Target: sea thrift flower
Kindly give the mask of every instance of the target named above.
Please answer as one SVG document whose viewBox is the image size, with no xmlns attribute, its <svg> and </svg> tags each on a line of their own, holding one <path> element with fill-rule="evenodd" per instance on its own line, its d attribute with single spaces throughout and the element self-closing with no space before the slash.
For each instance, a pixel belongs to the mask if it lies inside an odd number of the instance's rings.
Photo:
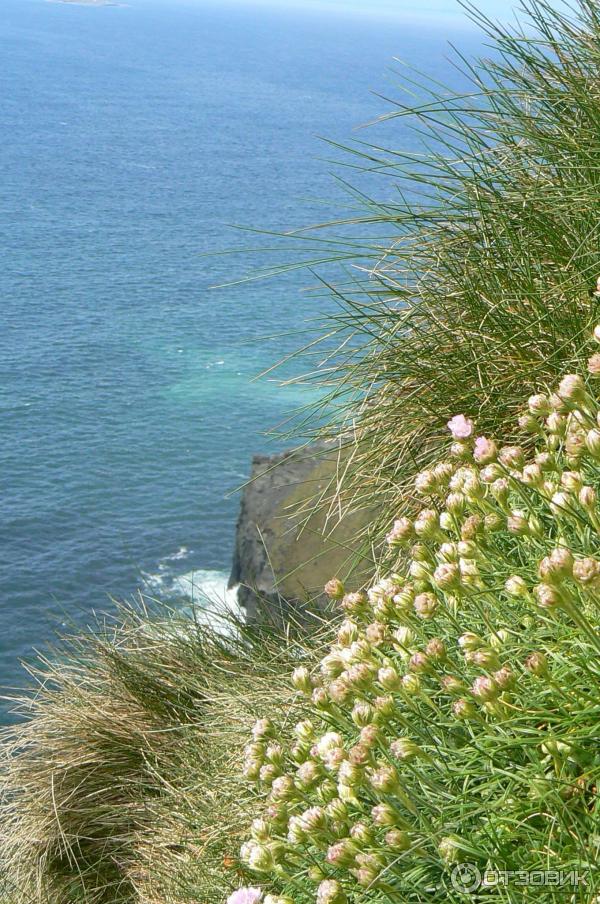
<svg viewBox="0 0 600 904">
<path fill-rule="evenodd" d="M 345 590 L 342 581 L 337 578 L 333 578 L 327 582 L 324 588 L 324 592 L 330 599 L 338 601 L 343 598 Z"/>
<path fill-rule="evenodd" d="M 461 414 L 453 416 L 448 422 L 447 425 L 454 439 L 458 440 L 468 438 L 472 435 L 474 426 L 472 421 Z"/>
<path fill-rule="evenodd" d="M 412 521 L 405 517 L 396 520 L 387 536 L 387 541 L 390 546 L 397 546 L 409 541 L 414 537 L 414 527 Z"/>
<path fill-rule="evenodd" d="M 313 686 L 309 670 L 305 667 L 298 667 L 293 672 L 291 677 L 292 683 L 296 690 L 306 694 L 312 694 Z"/>
<path fill-rule="evenodd" d="M 461 846 L 459 837 L 454 835 L 443 838 L 438 847 L 438 851 L 443 861 L 448 864 L 459 862 L 461 858 Z"/>
<path fill-rule="evenodd" d="M 585 384 L 582 377 L 578 374 L 569 374 L 562 379 L 559 385 L 557 394 L 563 402 L 571 404 L 581 402 L 585 400 L 586 396 Z"/>
<path fill-rule="evenodd" d="M 432 618 L 438 607 L 438 599 L 431 593 L 422 593 L 415 598 L 414 607 L 416 614 L 421 618 L 426 620 Z"/>
<path fill-rule="evenodd" d="M 596 507 L 597 497 L 596 491 L 590 486 L 583 486 L 580 490 L 578 496 L 578 501 L 583 508 L 589 511 L 593 511 Z"/>
<path fill-rule="evenodd" d="M 525 664 L 527 669 L 534 675 L 538 677 L 542 677 L 548 675 L 548 668 L 547 657 L 541 652 L 534 652 L 527 657 Z"/>
<path fill-rule="evenodd" d="M 547 396 L 543 394 L 536 394 L 531 396 L 528 401 L 528 407 L 531 414 L 535 416 L 545 417 L 549 415 L 551 410 L 549 400 Z"/>
<path fill-rule="evenodd" d="M 481 676 L 475 680 L 472 686 L 471 691 L 474 696 L 480 700 L 485 702 L 493 700 L 498 696 L 499 689 L 497 684 L 493 679 L 486 676 Z"/>
<path fill-rule="evenodd" d="M 403 738 L 396 740 L 391 743 L 390 748 L 393 755 L 400 760 L 408 762 L 420 755 L 421 751 L 418 745 L 409 739 Z"/>
<path fill-rule="evenodd" d="M 572 570 L 573 578 L 579 583 L 585 586 L 590 585 L 596 585 L 600 577 L 600 562 L 592 557 L 585 557 L 574 562 Z"/>
<path fill-rule="evenodd" d="M 232 893 L 227 899 L 227 904 L 260 904 L 263 898 L 263 892 L 260 888 L 246 886 L 248 887 L 243 887 Z"/>
<path fill-rule="evenodd" d="M 563 598 L 558 588 L 545 583 L 541 583 L 534 587 L 533 592 L 535 599 L 540 607 L 546 609 L 555 609 L 563 603 Z"/>
<path fill-rule="evenodd" d="M 596 377 L 600 376 L 600 353 L 594 353 L 588 360 L 587 364 L 587 368 L 588 372 L 591 376 Z"/>
<path fill-rule="evenodd" d="M 491 440 L 482 436 L 477 438 L 476 438 L 474 446 L 474 458 L 478 464 L 485 465 L 495 461 L 497 454 L 497 448 L 495 443 Z"/>
<path fill-rule="evenodd" d="M 326 861 L 333 866 L 340 868 L 348 868 L 354 865 L 355 860 L 358 849 L 355 843 L 351 840 L 346 838 L 330 846 L 327 852 Z"/>
<path fill-rule="evenodd" d="M 317 891 L 316 904 L 347 904 L 347 898 L 340 883 L 336 880 L 327 879 L 320 883 Z"/>
</svg>

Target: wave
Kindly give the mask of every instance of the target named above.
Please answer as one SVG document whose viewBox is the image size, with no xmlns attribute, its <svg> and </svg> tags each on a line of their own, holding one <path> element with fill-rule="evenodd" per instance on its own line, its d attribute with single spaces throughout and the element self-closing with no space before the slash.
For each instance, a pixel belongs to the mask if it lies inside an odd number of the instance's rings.
<svg viewBox="0 0 600 904">
<path fill-rule="evenodd" d="M 206 569 L 198 569 L 180 573 L 176 565 L 189 556 L 190 552 L 186 547 L 181 547 L 177 552 L 159 561 L 157 573 L 142 573 L 143 590 L 146 594 L 176 607 L 181 611 L 190 615 L 195 621 L 215 629 L 227 628 L 227 620 L 244 621 L 244 613 L 239 605 L 237 587 L 228 588 L 229 575 L 221 571 Z"/>
</svg>

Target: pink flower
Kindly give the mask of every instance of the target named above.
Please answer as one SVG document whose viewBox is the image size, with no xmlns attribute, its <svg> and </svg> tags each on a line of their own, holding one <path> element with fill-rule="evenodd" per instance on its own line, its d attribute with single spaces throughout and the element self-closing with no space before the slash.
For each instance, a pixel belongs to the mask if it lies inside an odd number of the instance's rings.
<svg viewBox="0 0 600 904">
<path fill-rule="evenodd" d="M 497 449 L 495 443 L 487 438 L 482 436 L 476 438 L 474 446 L 474 460 L 481 464 L 489 464 L 495 460 L 497 453 Z"/>
<path fill-rule="evenodd" d="M 474 426 L 472 421 L 461 414 L 453 416 L 448 422 L 447 425 L 454 439 L 465 439 L 472 435 Z"/>
<path fill-rule="evenodd" d="M 242 887 L 230 895 L 227 900 L 227 904 L 259 904 L 263 897 L 263 892 L 260 888 L 254 887 Z"/>
</svg>

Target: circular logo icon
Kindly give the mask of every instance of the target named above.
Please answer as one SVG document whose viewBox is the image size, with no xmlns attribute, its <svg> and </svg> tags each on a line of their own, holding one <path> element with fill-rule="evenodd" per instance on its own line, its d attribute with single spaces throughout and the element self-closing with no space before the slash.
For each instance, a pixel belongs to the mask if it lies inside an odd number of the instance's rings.
<svg viewBox="0 0 600 904">
<path fill-rule="evenodd" d="M 475 864 L 464 863 L 456 866 L 452 871 L 451 878 L 452 886 L 456 891 L 467 894 L 474 892 L 481 886 L 482 878 L 480 871 Z"/>
</svg>

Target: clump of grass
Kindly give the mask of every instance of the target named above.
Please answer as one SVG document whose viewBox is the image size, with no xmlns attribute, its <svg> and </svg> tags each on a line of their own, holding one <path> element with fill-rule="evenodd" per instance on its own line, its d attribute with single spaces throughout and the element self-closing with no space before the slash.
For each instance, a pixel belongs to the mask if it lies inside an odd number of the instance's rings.
<svg viewBox="0 0 600 904">
<path fill-rule="evenodd" d="M 134 904 L 172 904 L 191 901 L 220 902 L 234 880 L 238 835 L 248 820 L 248 794 L 237 776 L 237 765 L 248 729 L 265 704 L 289 699 L 289 690 L 280 677 L 297 654 L 288 641 L 240 628 L 237 638 L 224 639 L 174 613 L 125 610 L 112 627 L 106 624 L 93 634 L 69 639 L 53 662 L 43 662 L 32 672 L 38 686 L 17 705 L 26 718 L 22 725 L 4 731 L 0 751 L 0 862 L 10 904 Z"/>
<path fill-rule="evenodd" d="M 300 664 L 290 678 L 309 715 L 295 726 L 295 744 L 281 743 L 277 717 L 265 709 L 246 752 L 244 773 L 256 790 L 256 816 L 240 855 L 248 873 L 253 903 L 292 904 L 404 901 L 458 902 L 466 900 L 527 901 L 530 892 L 519 876 L 537 876 L 536 902 L 595 902 L 599 891 L 600 823 L 598 733 L 600 714 L 600 562 L 598 555 L 600 528 L 600 406 L 599 402 L 600 352 L 589 358 L 587 380 L 575 373 L 564 376 L 554 393 L 532 395 L 519 422 L 530 447 L 500 444 L 483 435 L 476 437 L 473 421 L 461 414 L 448 422 L 455 441 L 440 461 L 417 475 L 414 488 L 423 508 L 416 516 L 396 519 L 388 536 L 389 551 L 369 592 L 349 592 L 334 578 L 326 588 L 347 613 L 335 641 L 314 671 Z M 488 871 L 511 871 L 509 883 L 486 888 L 476 880 Z"/>
<path fill-rule="evenodd" d="M 524 392 L 582 364 L 584 338 L 598 315 L 597 279 L 600 272 L 598 149 L 600 145 L 600 12 L 592 0 L 554 6 L 544 0 L 523 0 L 520 27 L 502 26 L 471 9 L 486 37 L 489 55 L 474 62 L 455 56 L 470 85 L 458 95 L 414 73 L 403 80 L 410 102 L 392 101 L 393 108 L 384 119 L 412 125 L 421 148 L 415 152 L 383 148 L 366 140 L 346 148 L 345 165 L 360 178 L 361 190 L 352 195 L 358 214 L 303 235 L 308 247 L 314 238 L 320 261 L 327 261 L 322 283 L 337 305 L 326 329 L 327 353 L 312 344 L 309 349 L 323 357 L 310 376 L 326 389 L 315 410 L 319 421 L 328 408 L 336 413 L 321 435 L 338 439 L 345 448 L 339 473 L 322 496 L 335 498 L 332 514 L 343 499 L 349 508 L 377 507 L 382 516 L 371 525 L 377 536 L 401 503 L 404 483 L 437 449 L 445 422 L 457 409 L 477 418 L 483 430 L 508 429 Z M 368 196 L 361 177 L 367 172 L 396 189 L 384 200 Z M 348 267 L 348 279 L 331 277 L 330 263 L 336 260 Z M 326 227 L 345 231 L 337 239 Z"/>
</svg>

